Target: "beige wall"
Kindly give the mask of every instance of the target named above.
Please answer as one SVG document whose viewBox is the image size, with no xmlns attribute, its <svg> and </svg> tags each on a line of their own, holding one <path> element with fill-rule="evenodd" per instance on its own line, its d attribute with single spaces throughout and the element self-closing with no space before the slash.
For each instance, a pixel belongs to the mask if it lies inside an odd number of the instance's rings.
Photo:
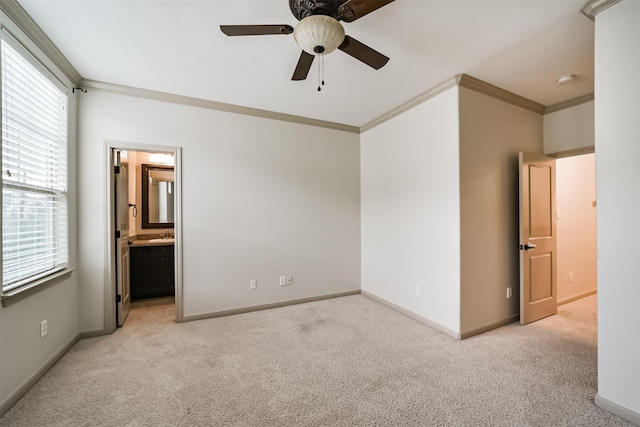
<svg viewBox="0 0 640 427">
<path fill-rule="evenodd" d="M 557 228 L 557 262 L 558 303 L 562 304 L 595 292 L 597 280 L 596 223 L 596 209 L 593 205 L 596 199 L 595 190 L 595 154 L 584 155 L 557 159 L 556 164 L 556 197 L 558 213 Z M 572 272 L 573 280 L 569 277 Z"/>
<path fill-rule="evenodd" d="M 142 231 L 141 227 L 137 222 L 141 221 L 142 211 L 142 206 L 138 196 L 139 192 L 140 182 L 139 173 L 137 169 L 138 165 L 138 152 L 134 151 L 129 151 L 128 154 L 129 176 L 128 180 L 129 188 L 129 204 L 136 204 L 135 217 L 134 214 L 134 210 L 130 208 L 129 211 L 129 234 L 132 236 L 137 234 Z"/>
<path fill-rule="evenodd" d="M 150 159 L 151 152 L 135 151 L 129 151 L 127 161 L 129 165 L 129 203 L 137 205 L 137 216 L 133 217 L 133 209 L 129 208 L 129 229 L 130 235 L 139 235 L 165 233 L 166 228 L 154 229 L 142 229 L 142 164 L 154 164 Z M 168 231 L 173 232 L 173 227 Z M 169 165 L 160 165 L 163 166 L 171 166 Z"/>
<path fill-rule="evenodd" d="M 518 153 L 522 151 L 541 154 L 542 150 L 542 116 L 532 112 L 465 88 L 460 88 L 460 186 L 461 274 L 461 331 L 463 335 L 511 320 L 519 314 L 519 253 L 517 248 L 519 236 L 518 225 Z M 513 295 L 510 299 L 505 298 L 507 287 L 512 287 Z"/>
<path fill-rule="evenodd" d="M 543 147 L 543 116 L 462 87 L 446 92 L 363 134 L 361 143 L 362 195 L 362 289 L 418 316 L 437 326 L 443 326 L 460 337 L 513 320 L 519 313 L 518 192 L 518 152 L 523 151 L 541 154 Z M 512 288 L 513 297 L 506 299 L 507 286 Z M 421 286 L 422 296 L 415 296 L 415 286 Z M 451 98 L 457 94 L 458 102 Z"/>
<path fill-rule="evenodd" d="M 544 133 L 544 154 L 552 154 L 564 152 L 572 150 L 585 149 L 594 147 L 594 101 L 590 101 L 585 103 L 545 115 L 543 120 L 544 124 L 543 135 Z"/>
</svg>

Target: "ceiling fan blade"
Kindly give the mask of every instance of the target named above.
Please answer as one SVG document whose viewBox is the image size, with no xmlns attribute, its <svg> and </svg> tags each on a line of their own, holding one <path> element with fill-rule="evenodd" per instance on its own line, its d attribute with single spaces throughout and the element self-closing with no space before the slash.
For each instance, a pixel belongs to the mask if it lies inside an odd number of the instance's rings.
<svg viewBox="0 0 640 427">
<path fill-rule="evenodd" d="M 298 81 L 306 79 L 311 67 L 314 60 L 315 56 L 307 53 L 308 52 L 302 51 L 302 52 L 291 80 Z"/>
<path fill-rule="evenodd" d="M 339 7 L 339 12 L 343 21 L 348 22 L 352 22 L 394 1 L 395 0 L 348 0 Z"/>
<path fill-rule="evenodd" d="M 292 26 L 284 24 L 286 25 L 221 25 L 220 28 L 223 33 L 229 36 L 237 36 L 260 35 L 287 34 L 291 34 L 294 30 Z"/>
<path fill-rule="evenodd" d="M 342 44 L 337 48 L 375 69 L 379 69 L 385 65 L 389 60 L 389 58 L 375 50 L 351 37 L 347 35 Z"/>
</svg>

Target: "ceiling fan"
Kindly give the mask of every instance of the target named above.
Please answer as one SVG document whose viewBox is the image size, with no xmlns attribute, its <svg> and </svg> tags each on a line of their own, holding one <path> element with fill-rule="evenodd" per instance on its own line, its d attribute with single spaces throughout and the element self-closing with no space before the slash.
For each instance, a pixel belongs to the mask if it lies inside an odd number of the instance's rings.
<svg viewBox="0 0 640 427">
<path fill-rule="evenodd" d="M 289 7 L 294 16 L 300 21 L 295 29 L 289 25 L 220 25 L 221 32 L 229 36 L 235 36 L 293 34 L 296 42 L 303 50 L 291 80 L 305 80 L 316 56 L 330 53 L 337 48 L 364 63 L 375 69 L 381 69 L 390 59 L 368 46 L 345 34 L 344 28 L 339 21 L 352 22 L 394 1 L 395 0 L 289 0 Z"/>
</svg>

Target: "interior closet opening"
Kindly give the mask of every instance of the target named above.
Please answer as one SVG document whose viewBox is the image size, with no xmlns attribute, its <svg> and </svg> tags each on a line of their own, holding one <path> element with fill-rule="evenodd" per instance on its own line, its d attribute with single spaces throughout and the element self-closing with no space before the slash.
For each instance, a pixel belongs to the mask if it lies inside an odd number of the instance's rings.
<svg viewBox="0 0 640 427">
<path fill-rule="evenodd" d="M 558 306 L 562 305 L 597 293 L 597 264 L 596 219 L 595 154 L 592 153 L 556 159 L 557 247 L 557 278 Z"/>
</svg>

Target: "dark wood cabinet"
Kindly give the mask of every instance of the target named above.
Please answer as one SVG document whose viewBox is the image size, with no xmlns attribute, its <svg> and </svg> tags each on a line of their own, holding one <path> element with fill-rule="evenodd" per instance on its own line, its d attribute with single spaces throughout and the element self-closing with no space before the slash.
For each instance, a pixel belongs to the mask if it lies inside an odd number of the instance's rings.
<svg viewBox="0 0 640 427">
<path fill-rule="evenodd" d="M 174 275 L 174 245 L 163 245 L 159 246 L 130 246 L 130 282 L 131 300 L 136 300 L 159 297 L 174 296 L 175 292 Z"/>
</svg>

